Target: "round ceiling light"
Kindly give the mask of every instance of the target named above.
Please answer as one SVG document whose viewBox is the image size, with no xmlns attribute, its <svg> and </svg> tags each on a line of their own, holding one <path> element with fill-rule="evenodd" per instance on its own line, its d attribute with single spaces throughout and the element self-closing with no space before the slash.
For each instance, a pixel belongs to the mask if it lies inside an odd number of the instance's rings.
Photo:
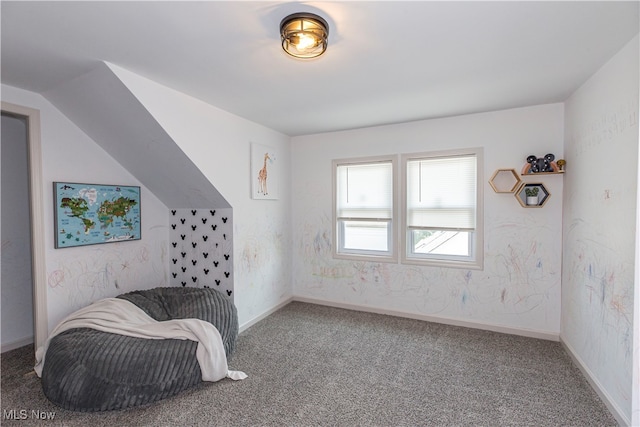
<svg viewBox="0 0 640 427">
<path fill-rule="evenodd" d="M 293 57 L 306 59 L 318 57 L 326 51 L 328 43 L 328 24 L 324 19 L 317 15 L 310 13 L 296 13 L 286 17 L 281 21 L 280 28 L 282 47 L 285 52 Z"/>
</svg>

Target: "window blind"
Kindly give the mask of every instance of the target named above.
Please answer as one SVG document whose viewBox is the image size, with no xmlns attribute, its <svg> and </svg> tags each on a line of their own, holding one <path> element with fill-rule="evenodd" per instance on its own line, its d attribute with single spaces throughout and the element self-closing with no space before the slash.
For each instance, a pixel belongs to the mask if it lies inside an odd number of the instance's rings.
<svg viewBox="0 0 640 427">
<path fill-rule="evenodd" d="M 426 158 L 409 160 L 407 164 L 407 223 L 408 227 L 461 230 L 474 230 L 476 226 L 476 192 L 477 162 L 475 154 L 462 156 Z"/>
<path fill-rule="evenodd" d="M 356 219 L 354 220 L 392 219 L 393 197 L 392 162 L 377 162 L 376 163 L 337 165 L 337 216 L 339 220 Z"/>
</svg>

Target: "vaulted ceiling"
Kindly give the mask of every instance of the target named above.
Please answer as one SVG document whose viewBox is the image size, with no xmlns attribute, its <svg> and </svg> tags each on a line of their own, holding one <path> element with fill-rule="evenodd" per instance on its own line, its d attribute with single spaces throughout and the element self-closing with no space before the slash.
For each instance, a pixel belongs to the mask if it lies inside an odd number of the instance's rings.
<svg viewBox="0 0 640 427">
<path fill-rule="evenodd" d="M 358 1 L 316 2 L 216 1 L 178 2 L 156 1 L 17 2 L 1 1 L 1 83 L 45 94 L 107 61 L 195 97 L 242 117 L 292 136 L 563 101 L 639 31 L 639 3 L 635 1 L 504 2 Z M 301 11 L 319 13 L 330 25 L 329 49 L 321 58 L 305 61 L 293 59 L 280 50 L 279 23 L 288 14 Z"/>
</svg>

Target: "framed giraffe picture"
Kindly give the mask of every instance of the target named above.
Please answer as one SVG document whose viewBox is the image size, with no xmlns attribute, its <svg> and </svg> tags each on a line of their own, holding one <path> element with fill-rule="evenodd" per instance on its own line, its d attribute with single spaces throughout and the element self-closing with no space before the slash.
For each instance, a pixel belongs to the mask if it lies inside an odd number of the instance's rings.
<svg viewBox="0 0 640 427">
<path fill-rule="evenodd" d="M 253 199 L 273 200 L 278 198 L 278 186 L 280 175 L 280 165 L 277 151 L 272 147 L 255 143 L 251 143 L 251 193 Z"/>
</svg>

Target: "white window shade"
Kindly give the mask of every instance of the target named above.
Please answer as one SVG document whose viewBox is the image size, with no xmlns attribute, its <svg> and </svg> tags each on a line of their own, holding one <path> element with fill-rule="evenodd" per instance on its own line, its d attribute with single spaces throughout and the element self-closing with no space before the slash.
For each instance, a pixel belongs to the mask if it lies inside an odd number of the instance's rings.
<svg viewBox="0 0 640 427">
<path fill-rule="evenodd" d="M 393 207 L 393 193 L 392 162 L 378 162 L 377 163 L 338 165 L 336 170 L 338 183 L 337 188 L 337 216 L 339 220 L 351 219 L 362 220 L 372 219 L 383 220 L 391 220 Z"/>
<path fill-rule="evenodd" d="M 476 226 L 476 191 L 477 163 L 475 155 L 466 156 L 440 157 L 409 160 L 407 164 L 407 227 L 461 230 L 474 230 Z"/>
</svg>

